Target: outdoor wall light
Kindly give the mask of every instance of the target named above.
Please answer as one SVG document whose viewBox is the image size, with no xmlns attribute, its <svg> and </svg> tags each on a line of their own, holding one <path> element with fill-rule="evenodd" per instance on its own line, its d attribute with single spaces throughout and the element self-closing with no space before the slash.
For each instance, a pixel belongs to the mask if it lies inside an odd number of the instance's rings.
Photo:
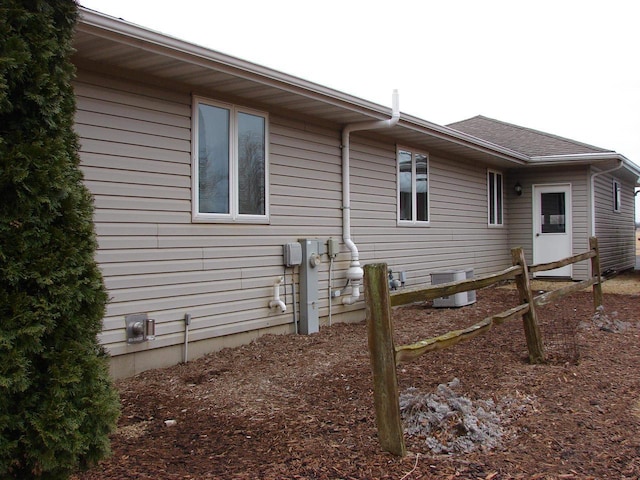
<svg viewBox="0 0 640 480">
<path fill-rule="evenodd" d="M 518 182 L 517 182 L 514 187 L 514 192 L 515 190 L 516 195 L 521 196 L 523 191 L 521 184 Z"/>
</svg>

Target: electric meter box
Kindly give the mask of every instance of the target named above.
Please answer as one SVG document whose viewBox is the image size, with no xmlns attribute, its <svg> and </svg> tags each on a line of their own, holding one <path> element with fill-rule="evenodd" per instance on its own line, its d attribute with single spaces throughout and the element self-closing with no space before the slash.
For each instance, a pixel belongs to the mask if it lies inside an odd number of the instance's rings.
<svg viewBox="0 0 640 480">
<path fill-rule="evenodd" d="M 296 242 L 292 242 L 283 245 L 284 266 L 288 267 L 297 266 L 302 263 L 302 247 L 300 243 Z"/>
</svg>

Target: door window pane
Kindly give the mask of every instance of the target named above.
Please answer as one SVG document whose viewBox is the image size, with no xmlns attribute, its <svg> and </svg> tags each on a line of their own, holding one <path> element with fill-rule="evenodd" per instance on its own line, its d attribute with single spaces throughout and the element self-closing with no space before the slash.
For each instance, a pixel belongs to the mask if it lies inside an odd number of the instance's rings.
<svg viewBox="0 0 640 480">
<path fill-rule="evenodd" d="M 566 233 L 565 203 L 565 195 L 562 191 L 557 193 L 541 193 L 541 233 Z"/>
<path fill-rule="evenodd" d="M 198 147 L 199 213 L 216 213 L 229 214 L 229 123 L 230 113 L 228 109 L 202 104 L 198 104 Z"/>
</svg>

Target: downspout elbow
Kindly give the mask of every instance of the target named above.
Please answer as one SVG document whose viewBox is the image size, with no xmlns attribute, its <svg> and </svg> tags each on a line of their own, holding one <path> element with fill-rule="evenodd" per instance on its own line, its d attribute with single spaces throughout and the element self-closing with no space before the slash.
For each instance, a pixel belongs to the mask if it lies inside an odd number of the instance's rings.
<svg viewBox="0 0 640 480">
<path fill-rule="evenodd" d="M 349 140 L 349 136 L 351 132 L 369 130 L 375 130 L 394 127 L 397 124 L 400 118 L 399 101 L 399 95 L 397 90 L 394 90 L 392 96 L 392 112 L 390 118 L 383 120 L 375 120 L 349 124 L 343 129 L 342 136 L 343 148 L 348 148 Z"/>
</svg>

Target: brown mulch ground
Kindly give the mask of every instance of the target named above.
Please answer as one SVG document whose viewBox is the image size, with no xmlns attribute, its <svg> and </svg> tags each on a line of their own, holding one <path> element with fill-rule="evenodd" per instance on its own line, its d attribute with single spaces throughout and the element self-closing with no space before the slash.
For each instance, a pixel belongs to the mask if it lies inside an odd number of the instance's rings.
<svg viewBox="0 0 640 480">
<path fill-rule="evenodd" d="M 508 479 L 517 478 L 640 479 L 640 294 L 605 294 L 605 311 L 594 319 L 591 293 L 581 292 L 538 310 L 550 361 L 543 365 L 528 365 L 522 323 L 516 320 L 495 328 L 490 333 L 445 351 L 431 353 L 399 368 L 400 391 L 428 394 L 457 377 L 460 398 L 495 406 L 501 435 L 495 449 L 479 444 L 471 453 L 432 453 L 423 436 L 405 436 L 410 454 L 402 459 L 381 451 L 376 432 L 365 324 L 336 324 L 310 336 L 266 336 L 247 346 L 224 350 L 184 365 L 152 371 L 118 382 L 122 403 L 122 416 L 112 441 L 113 457 L 75 479 L 281 479 Z M 414 305 L 395 309 L 396 344 L 411 342 L 468 325 L 517 304 L 516 291 L 505 287 L 477 291 L 477 304 L 459 309 L 435 309 L 427 305 Z M 640 282 L 638 275 L 629 277 L 631 282 Z"/>
</svg>

